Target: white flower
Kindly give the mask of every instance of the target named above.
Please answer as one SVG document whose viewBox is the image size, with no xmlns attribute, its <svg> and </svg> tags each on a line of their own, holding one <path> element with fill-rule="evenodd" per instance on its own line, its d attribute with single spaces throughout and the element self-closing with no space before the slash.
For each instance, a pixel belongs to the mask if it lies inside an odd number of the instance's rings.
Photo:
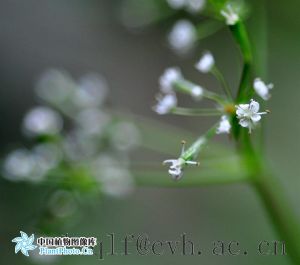
<svg viewBox="0 0 300 265">
<path fill-rule="evenodd" d="M 141 136 L 139 131 L 137 127 L 132 123 L 124 121 L 122 121 L 115 124 L 112 129 L 110 139 L 112 144 L 117 150 L 124 151 L 128 151 L 134 149 L 141 141 Z"/>
<path fill-rule="evenodd" d="M 195 13 L 200 11 L 205 7 L 206 1 L 207 0 L 187 0 L 186 3 L 186 9 L 190 12 Z"/>
<path fill-rule="evenodd" d="M 158 103 L 153 107 L 154 111 L 161 115 L 169 113 L 172 108 L 176 107 L 177 103 L 177 99 L 175 94 L 171 93 L 173 94 L 160 95 L 157 97 Z"/>
<path fill-rule="evenodd" d="M 169 170 L 168 171 L 171 176 L 174 180 L 179 180 L 183 175 L 183 167 L 187 165 L 199 165 L 199 162 L 193 161 L 186 161 L 185 159 L 181 158 L 185 151 L 185 143 L 183 140 L 182 144 L 182 148 L 180 157 L 177 159 L 170 159 L 163 161 L 163 164 L 170 164 Z"/>
<path fill-rule="evenodd" d="M 238 104 L 236 112 L 238 120 L 239 118 L 239 123 L 242 127 L 246 127 L 249 128 L 249 133 L 251 133 L 251 131 L 260 120 L 261 119 L 261 115 L 266 114 L 268 113 L 266 112 L 259 112 L 260 104 L 252 99 L 251 98 L 250 104 Z"/>
<path fill-rule="evenodd" d="M 102 111 L 101 111 L 97 108 L 88 108 L 79 112 L 75 118 L 80 128 L 82 133 L 88 135 L 101 135 L 101 134 L 110 121 L 110 119 L 109 115 Z"/>
<path fill-rule="evenodd" d="M 203 9 L 206 3 L 206 0 L 167 0 L 168 3 L 171 8 L 176 9 L 183 9 L 183 8 L 187 9 L 187 11 L 194 13 L 198 12 Z"/>
<path fill-rule="evenodd" d="M 221 11 L 221 15 L 225 18 L 227 26 L 228 25 L 234 25 L 239 21 L 239 17 L 238 13 L 234 10 L 230 4 L 227 4 L 225 8 L 222 10 Z"/>
<path fill-rule="evenodd" d="M 84 76 L 80 78 L 79 83 L 78 89 L 76 90 L 74 94 L 73 101 L 75 105 L 81 108 L 87 108 L 98 107 L 103 103 L 107 96 L 108 92 L 108 86 L 106 81 L 102 76 L 95 74 L 91 73 Z"/>
<path fill-rule="evenodd" d="M 50 69 L 43 73 L 41 77 L 38 81 L 36 85 L 36 92 L 39 97 L 48 102 L 59 104 L 65 104 L 73 93 L 77 86 L 73 79 L 69 76 L 69 74 L 64 71 L 54 69 Z"/>
<path fill-rule="evenodd" d="M 181 73 L 180 69 L 175 67 L 171 67 L 166 69 L 163 74 L 159 79 L 160 88 L 163 93 L 169 93 L 173 91 L 173 84 L 178 81 L 183 79 L 182 73 Z"/>
<path fill-rule="evenodd" d="M 227 116 L 225 115 L 224 114 L 221 118 L 219 125 L 217 128 L 216 132 L 217 134 L 221 134 L 224 133 L 229 134 L 231 129 L 231 125 Z"/>
<path fill-rule="evenodd" d="M 265 84 L 260 78 L 256 78 L 254 81 L 254 84 L 253 84 L 255 92 L 262 98 L 265 100 L 266 100 L 270 99 L 271 95 L 270 96 L 269 90 L 273 88 L 273 84 L 272 83 L 268 84 Z"/>
<path fill-rule="evenodd" d="M 167 0 L 167 2 L 171 8 L 172 7 L 174 9 L 180 9 L 184 7 L 186 0 Z"/>
<path fill-rule="evenodd" d="M 195 87 L 194 85 L 191 89 L 191 95 L 193 98 L 198 99 L 198 100 L 202 98 L 204 93 L 204 89 L 200 86 L 195 85 Z"/>
<path fill-rule="evenodd" d="M 23 180 L 30 176 L 32 172 L 35 165 L 34 159 L 29 151 L 25 149 L 17 149 L 9 154 L 6 158 L 4 162 L 4 177 L 10 180 L 14 181 Z"/>
<path fill-rule="evenodd" d="M 55 111 L 47 107 L 41 107 L 36 107 L 27 113 L 24 119 L 23 123 L 23 127 L 27 133 L 33 135 L 50 134 L 54 134 L 59 133 L 62 128 L 63 124 L 63 122 L 61 116 Z"/>
<path fill-rule="evenodd" d="M 214 57 L 213 57 L 212 53 L 207 51 L 208 52 L 205 52 L 198 62 L 197 62 L 195 66 L 197 70 L 198 70 L 203 73 L 207 73 L 210 72 L 213 67 L 215 63 Z"/>
<path fill-rule="evenodd" d="M 168 41 L 172 49 L 173 49 L 177 52 L 182 54 L 188 52 L 194 45 L 197 37 L 197 33 L 195 28 L 193 24 L 187 20 L 179 20 L 174 26 L 168 36 Z"/>
<path fill-rule="evenodd" d="M 121 197 L 127 195 L 133 191 L 134 187 L 134 182 L 131 174 L 126 165 L 122 165 L 122 160 L 121 162 L 119 157 L 118 159 L 111 156 L 102 154 L 94 159 L 91 163 L 91 171 L 94 176 L 96 180 L 100 185 L 101 191 L 106 194 L 110 196 L 117 197 Z"/>
</svg>

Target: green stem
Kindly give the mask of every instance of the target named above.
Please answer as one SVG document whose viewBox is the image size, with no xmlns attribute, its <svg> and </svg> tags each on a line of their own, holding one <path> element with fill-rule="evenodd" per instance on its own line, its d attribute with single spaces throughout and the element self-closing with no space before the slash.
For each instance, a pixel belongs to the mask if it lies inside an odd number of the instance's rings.
<svg viewBox="0 0 300 265">
<path fill-rule="evenodd" d="M 243 22 L 239 21 L 239 22 L 232 26 L 230 26 L 230 29 L 235 39 L 238 44 L 241 51 L 244 63 L 243 71 L 237 96 L 236 101 L 238 103 L 244 100 L 249 100 L 249 96 L 251 87 L 250 85 L 251 83 L 252 61 L 253 56 L 252 53 L 251 46 L 247 31 Z"/>
<path fill-rule="evenodd" d="M 300 264 L 300 234 L 299 221 L 292 209 L 291 209 L 280 184 L 276 178 L 265 169 L 263 157 L 254 149 L 249 136 L 244 129 L 241 133 L 240 129 L 236 129 L 238 125 L 235 119 L 235 136 L 239 136 L 240 139 L 239 146 L 241 153 L 244 158 L 245 165 L 248 169 L 250 176 L 253 180 L 253 186 L 259 195 L 267 210 L 273 224 L 282 240 L 286 241 L 288 255 L 295 264 Z M 244 62 L 244 65 L 241 80 L 236 100 L 237 103 L 246 100 L 248 100 L 251 95 L 251 77 L 253 64 L 251 46 L 245 26 L 242 22 L 239 22 L 235 25 L 230 27 L 232 33 L 240 48 Z"/>
<path fill-rule="evenodd" d="M 216 109 L 198 109 L 186 108 L 176 107 L 171 110 L 170 113 L 179 115 L 190 116 L 219 116 L 223 113 L 222 112 Z"/>
<path fill-rule="evenodd" d="M 286 245 L 286 250 L 287 254 L 295 264 L 300 264 L 300 238 L 299 219 L 296 217 L 287 200 L 281 185 L 277 179 L 271 174 L 267 173 L 261 173 L 255 180 L 253 184 L 254 187 L 268 211 L 271 220 L 272 220 L 274 228 L 277 229 L 279 235 L 281 239 L 285 241 Z"/>
<path fill-rule="evenodd" d="M 249 178 L 252 178 L 252 185 L 260 197 L 268 212 L 271 221 L 281 240 L 285 241 L 287 254 L 295 264 L 300 264 L 300 229 L 299 225 L 300 221 L 292 210 L 280 183 L 277 178 L 264 167 L 264 161 L 259 152 L 255 151 L 251 143 L 249 135 L 245 134 L 243 139 L 244 145 L 241 146 L 246 165 L 250 174 Z"/>
</svg>

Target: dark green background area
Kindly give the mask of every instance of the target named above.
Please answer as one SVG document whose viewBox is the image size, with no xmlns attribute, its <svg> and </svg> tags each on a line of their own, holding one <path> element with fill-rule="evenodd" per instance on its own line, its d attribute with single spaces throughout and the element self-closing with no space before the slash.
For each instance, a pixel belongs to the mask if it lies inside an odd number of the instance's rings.
<svg viewBox="0 0 300 265">
<path fill-rule="evenodd" d="M 200 42 L 199 46 L 195 52 L 183 58 L 174 55 L 167 47 L 165 37 L 168 27 L 164 25 L 151 28 L 137 34 L 130 32 L 121 25 L 118 10 L 121 1 L 97 0 L 59 0 L 47 1 L 29 0 L 25 1 L 11 0 L 1 0 L 0 5 L 0 147 L 1 155 L 24 142 L 20 128 L 23 115 L 29 108 L 37 103 L 33 89 L 36 80 L 42 72 L 50 67 L 67 69 L 75 78 L 90 71 L 103 74 L 107 79 L 111 88 L 108 106 L 152 118 L 184 128 L 197 134 L 206 130 L 213 120 L 207 119 L 176 117 L 159 117 L 151 111 L 154 96 L 158 89 L 157 78 L 167 66 L 179 65 L 186 76 L 209 88 L 217 85 L 210 76 L 200 75 L 192 67 L 203 50 L 210 49 L 215 55 L 216 61 L 233 86 L 237 85 L 240 69 L 239 56 L 226 29 Z M 129 198 L 118 200 L 105 197 L 82 205 L 74 219 L 62 227 L 63 232 L 73 235 L 100 236 L 114 232 L 119 238 L 129 234 L 147 233 L 154 240 L 177 240 L 182 233 L 187 233 L 189 238 L 208 249 L 215 240 L 238 240 L 250 255 L 235 257 L 215 257 L 209 254 L 193 257 L 176 255 L 150 256 L 107 257 L 103 263 L 108 264 L 207 264 L 235 264 L 244 265 L 261 264 L 284 265 L 290 263 L 286 257 L 262 257 L 257 254 L 257 243 L 263 240 L 274 240 L 278 238 L 257 196 L 247 185 L 238 185 L 184 189 L 138 188 Z M 268 82 L 273 82 L 275 86 L 272 92 L 272 99 L 266 104 L 272 113 L 266 118 L 265 134 L 267 151 L 271 163 L 285 188 L 293 207 L 298 214 L 300 178 L 299 173 L 300 127 L 299 118 L 300 78 L 299 71 L 300 53 L 299 14 L 300 2 L 288 1 L 249 1 L 253 8 L 249 24 L 251 38 L 257 47 L 257 60 L 266 65 L 266 71 L 261 71 L 262 77 Z M 15 184 L 0 178 L 0 264 L 32 264 L 32 259 L 14 253 L 14 244 L 10 242 L 22 230 L 30 234 L 35 232 L 36 220 L 47 202 L 48 187 L 21 183 Z M 52 264 L 96 264 L 100 262 L 96 257 L 62 257 Z M 159 159 L 153 154 L 148 162 L 159 163 Z"/>
</svg>

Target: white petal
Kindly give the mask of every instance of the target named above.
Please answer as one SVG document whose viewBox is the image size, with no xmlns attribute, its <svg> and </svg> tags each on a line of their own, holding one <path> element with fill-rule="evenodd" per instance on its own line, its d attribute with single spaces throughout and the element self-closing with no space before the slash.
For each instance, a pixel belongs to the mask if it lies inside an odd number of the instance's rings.
<svg viewBox="0 0 300 265">
<path fill-rule="evenodd" d="M 175 67 L 171 67 L 166 69 L 163 74 L 159 79 L 159 82 L 161 90 L 164 93 L 169 93 L 173 91 L 173 87 L 172 87 L 174 83 L 175 82 L 179 80 L 183 79 L 183 77 L 181 72 L 179 68 Z"/>
<path fill-rule="evenodd" d="M 237 107 L 236 113 L 238 116 L 239 117 L 244 116 L 248 110 L 249 108 L 249 104 L 239 104 Z"/>
<path fill-rule="evenodd" d="M 243 127 L 249 127 L 250 125 L 250 121 L 246 119 L 241 119 L 239 122 L 239 124 Z"/>
<path fill-rule="evenodd" d="M 256 113 L 258 112 L 260 107 L 259 103 L 255 101 L 254 101 L 252 98 L 250 103 L 249 108 L 252 113 Z"/>
<path fill-rule="evenodd" d="M 221 15 L 225 18 L 227 26 L 228 25 L 233 25 L 237 23 L 239 19 L 239 16 L 237 12 L 235 12 L 230 4 L 226 4 L 228 5 L 224 8 L 226 9 L 221 10 Z"/>
<path fill-rule="evenodd" d="M 162 97 L 163 98 L 158 98 L 158 102 L 156 106 L 155 105 L 153 109 L 157 112 L 157 113 L 161 115 L 169 113 L 169 112 L 172 108 L 176 107 L 177 103 L 177 99 L 175 94 L 168 94 Z"/>
<path fill-rule="evenodd" d="M 254 122 L 258 122 L 261 118 L 261 115 L 257 114 L 255 114 L 251 116 L 251 120 Z"/>
<path fill-rule="evenodd" d="M 167 160 L 163 161 L 163 164 L 168 164 L 166 163 L 174 164 L 178 161 L 174 159 L 169 159 L 171 160 Z"/>
</svg>

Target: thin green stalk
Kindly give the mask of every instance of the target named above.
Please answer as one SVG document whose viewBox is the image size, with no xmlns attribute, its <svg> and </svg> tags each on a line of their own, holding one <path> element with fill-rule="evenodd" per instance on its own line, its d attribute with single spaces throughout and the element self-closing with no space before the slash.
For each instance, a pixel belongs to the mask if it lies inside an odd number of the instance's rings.
<svg viewBox="0 0 300 265">
<path fill-rule="evenodd" d="M 225 94 L 228 95 L 226 96 L 232 100 L 233 100 L 233 98 L 230 88 L 223 75 L 220 71 L 216 66 L 214 66 L 211 71 L 212 73 L 217 79 L 221 84 Z"/>
<path fill-rule="evenodd" d="M 174 89 L 179 92 L 190 95 L 194 95 L 192 93 L 193 88 L 198 87 L 199 87 L 198 85 L 186 80 L 181 80 L 174 83 Z M 214 101 L 220 105 L 224 105 L 226 103 L 226 99 L 219 95 L 213 92 L 207 90 L 203 88 L 200 89 L 203 89 L 203 97 L 211 100 Z"/>
<path fill-rule="evenodd" d="M 196 27 L 198 40 L 200 40 L 208 37 L 214 34 L 218 31 L 224 28 L 224 24 L 218 21 L 210 20 L 206 20 L 208 21 L 201 21 Z"/>
<path fill-rule="evenodd" d="M 198 109 L 188 108 L 176 107 L 171 110 L 170 113 L 178 115 L 189 116 L 219 116 L 223 113 L 222 112 L 216 109 Z"/>
<path fill-rule="evenodd" d="M 193 160 L 197 158 L 199 153 L 205 144 L 214 136 L 215 136 L 218 124 L 210 128 L 205 134 L 200 136 L 184 153 L 182 156 L 182 158 L 186 161 Z"/>
</svg>

